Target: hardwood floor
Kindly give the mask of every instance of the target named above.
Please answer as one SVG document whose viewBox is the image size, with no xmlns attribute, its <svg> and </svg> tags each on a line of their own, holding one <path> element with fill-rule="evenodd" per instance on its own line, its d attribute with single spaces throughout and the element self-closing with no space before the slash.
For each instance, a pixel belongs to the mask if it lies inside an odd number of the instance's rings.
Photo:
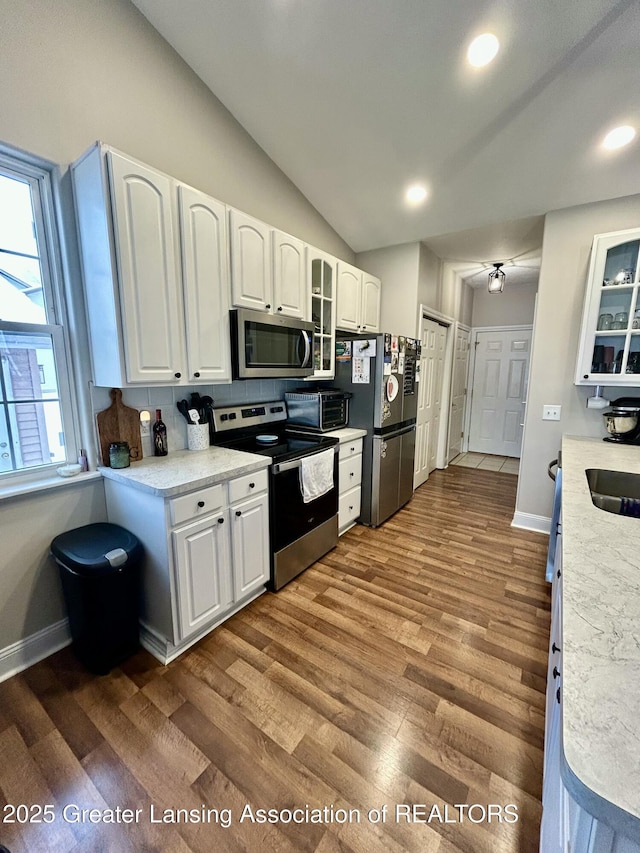
<svg viewBox="0 0 640 853">
<path fill-rule="evenodd" d="M 511 528 L 517 479 L 512 474 L 455 467 L 433 473 L 405 508 L 377 530 L 357 526 L 342 537 L 337 548 L 278 593 L 263 595 L 166 668 L 142 651 L 107 677 L 88 676 L 66 649 L 0 685 L 0 806 L 6 821 L 11 805 L 53 805 L 54 822 L 0 823 L 0 841 L 14 853 L 161 851 L 232 851 L 344 853 L 431 853 L 532 853 L 538 849 L 549 601 L 543 570 L 548 537 Z M 257 810 L 306 808 L 327 810 L 301 817 L 301 822 L 257 822 Z M 99 811 L 78 821 L 75 806 Z M 189 820 L 179 809 L 193 810 Z"/>
</svg>

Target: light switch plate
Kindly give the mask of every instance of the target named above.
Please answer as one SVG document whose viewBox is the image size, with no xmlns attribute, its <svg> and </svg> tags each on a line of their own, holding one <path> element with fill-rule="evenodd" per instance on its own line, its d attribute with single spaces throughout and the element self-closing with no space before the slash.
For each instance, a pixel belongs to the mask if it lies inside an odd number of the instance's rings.
<svg viewBox="0 0 640 853">
<path fill-rule="evenodd" d="M 552 420 L 559 421 L 561 413 L 561 406 L 557 405 L 553 405 L 543 404 L 543 413 L 542 420 Z"/>
</svg>

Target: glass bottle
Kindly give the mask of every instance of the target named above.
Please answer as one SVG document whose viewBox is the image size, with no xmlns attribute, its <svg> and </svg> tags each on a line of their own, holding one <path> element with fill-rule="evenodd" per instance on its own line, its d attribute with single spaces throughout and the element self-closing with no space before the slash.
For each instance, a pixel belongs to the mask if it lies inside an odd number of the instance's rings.
<svg viewBox="0 0 640 853">
<path fill-rule="evenodd" d="M 161 418 L 161 410 L 156 408 L 156 419 L 153 428 L 154 454 L 156 456 L 165 456 L 168 454 L 167 435 L 166 427 Z"/>
</svg>

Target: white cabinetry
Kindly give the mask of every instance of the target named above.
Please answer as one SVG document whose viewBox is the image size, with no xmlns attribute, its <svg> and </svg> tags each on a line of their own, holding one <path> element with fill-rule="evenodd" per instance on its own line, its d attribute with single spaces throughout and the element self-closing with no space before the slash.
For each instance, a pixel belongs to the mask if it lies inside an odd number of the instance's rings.
<svg viewBox="0 0 640 853">
<path fill-rule="evenodd" d="M 344 262 L 340 261 L 337 266 L 337 304 L 336 327 L 343 330 L 358 332 L 379 332 L 380 300 L 380 292 L 381 284 L 380 280 Z"/>
<path fill-rule="evenodd" d="M 576 801 L 563 782 L 561 766 L 564 760 L 562 742 L 562 673 L 563 669 L 562 652 L 563 641 L 562 630 L 562 535 L 559 531 L 556 540 L 552 582 L 551 619 L 546 698 L 543 785 L 542 800 L 543 811 L 540 832 L 540 853 L 621 853 L 640 853 L 640 842 L 633 840 L 599 820 Z"/>
<path fill-rule="evenodd" d="M 598 235 L 594 238 L 588 275 L 575 380 L 576 384 L 617 386 L 640 386 L 640 277 L 639 270 L 640 228 Z"/>
<path fill-rule="evenodd" d="M 138 536 L 144 546 L 142 632 L 142 642 L 163 664 L 174 658 L 190 645 L 266 589 L 270 568 L 268 505 L 268 474 L 263 469 L 215 485 L 191 491 L 177 497 L 164 498 L 112 479 L 105 479 L 108 517 L 111 522 L 124 526 Z"/>
<path fill-rule="evenodd" d="M 232 208 L 229 214 L 231 259 L 232 302 L 234 306 L 300 318 L 308 317 L 308 298 L 305 256 L 305 245 L 301 240 L 274 229 L 266 224 Z"/>
<path fill-rule="evenodd" d="M 229 338 L 229 290 L 227 212 L 224 204 L 188 186 L 178 185 L 179 211 L 187 351 L 187 379 L 190 383 L 201 382 L 228 381 L 231 377 Z"/>
<path fill-rule="evenodd" d="M 273 234 L 273 313 L 279 313 L 289 316 L 304 319 L 308 319 L 308 290 L 305 245 L 302 241 L 283 232 L 274 229 Z"/>
<path fill-rule="evenodd" d="M 339 438 L 339 482 L 338 521 L 339 535 L 343 534 L 355 524 L 360 514 L 361 499 L 362 466 L 363 458 L 362 454 L 363 446 L 362 431 L 349 428 L 328 433 Z"/>
<path fill-rule="evenodd" d="M 178 183 L 173 179 L 98 143 L 72 166 L 72 172 L 95 384 L 119 387 L 140 384 L 184 385 L 221 380 L 230 381 L 227 303 L 227 235 L 223 216 L 220 223 L 222 204 L 182 186 L 183 200 L 178 218 Z M 194 240 L 204 234 L 208 246 L 194 244 Z M 194 199 L 197 194 L 199 207 L 189 208 Z"/>
<path fill-rule="evenodd" d="M 307 250 L 308 279 L 311 284 L 310 300 L 311 304 L 310 316 L 314 326 L 314 378 L 333 378 L 335 374 L 335 299 L 337 260 L 324 252 L 309 246 Z"/>
<path fill-rule="evenodd" d="M 258 310 L 269 311 L 272 307 L 272 277 L 271 230 L 268 225 L 232 208 L 229 213 L 231 265 L 232 301 L 235 306 Z"/>
</svg>

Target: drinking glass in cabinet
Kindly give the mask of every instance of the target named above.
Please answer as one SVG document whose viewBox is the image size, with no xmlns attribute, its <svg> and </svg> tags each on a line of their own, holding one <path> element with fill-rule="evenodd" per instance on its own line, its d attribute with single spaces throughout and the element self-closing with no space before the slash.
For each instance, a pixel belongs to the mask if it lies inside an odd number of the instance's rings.
<svg viewBox="0 0 640 853">
<path fill-rule="evenodd" d="M 323 321 L 322 330 L 324 335 L 331 335 L 332 325 L 332 305 L 331 301 L 324 301 Z"/>
<path fill-rule="evenodd" d="M 598 330 L 610 330 L 614 319 L 612 314 L 608 313 L 604 313 L 599 316 L 598 325 Z"/>
<path fill-rule="evenodd" d="M 635 279 L 635 270 L 637 269 L 640 240 L 633 240 L 613 247 L 608 250 L 606 260 L 603 278 L 603 285 L 607 287 L 624 285 L 633 283 Z"/>
</svg>

